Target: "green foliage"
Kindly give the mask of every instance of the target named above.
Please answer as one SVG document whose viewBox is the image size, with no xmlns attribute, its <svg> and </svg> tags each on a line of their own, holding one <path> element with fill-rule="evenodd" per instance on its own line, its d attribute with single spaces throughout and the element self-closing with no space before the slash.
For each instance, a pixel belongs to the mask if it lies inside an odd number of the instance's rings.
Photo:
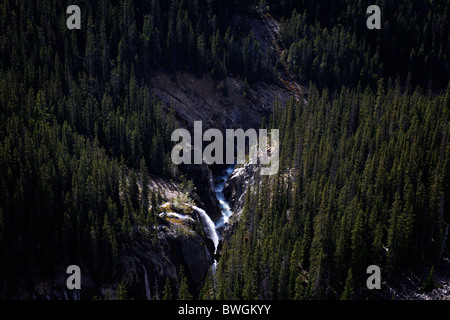
<svg viewBox="0 0 450 320">
<path fill-rule="evenodd" d="M 226 68 L 223 62 L 216 58 L 214 66 L 211 72 L 211 74 L 215 80 L 221 80 L 225 78 L 226 76 Z"/>
<path fill-rule="evenodd" d="M 162 299 L 165 300 L 173 300 L 173 296 L 172 292 L 171 285 L 169 277 L 167 277 L 166 280 L 162 295 Z"/>
<path fill-rule="evenodd" d="M 347 278 L 345 284 L 344 290 L 341 297 L 341 300 L 353 300 L 354 298 L 353 281 L 351 269 L 349 269 Z"/>
<path fill-rule="evenodd" d="M 290 71 L 294 73 L 301 83 L 308 83 L 311 79 L 319 88 L 335 88 L 344 85 L 348 86 L 360 83 L 364 86 L 368 84 L 374 85 L 381 74 L 381 64 L 378 54 L 371 54 L 364 38 L 359 40 L 343 26 L 335 26 L 329 29 L 325 28 L 318 24 L 307 24 L 307 14 L 298 14 L 295 10 L 291 17 L 282 24 L 282 38 L 288 49 L 286 59 Z"/>
<path fill-rule="evenodd" d="M 128 300 L 128 298 L 125 284 L 122 280 L 118 285 L 116 291 L 116 300 Z M 108 300 L 108 296 L 107 299 L 105 300 Z"/>
<path fill-rule="evenodd" d="M 450 158 L 450 150 L 446 138 L 450 133 L 449 104 L 445 102 L 450 93 L 450 86 L 442 93 L 423 93 L 419 87 L 414 92 L 402 90 L 399 83 L 385 86 L 381 80 L 376 91 L 342 88 L 330 97 L 328 90 L 318 91 L 314 85 L 310 87 L 307 103 L 290 101 L 282 109 L 275 104 L 274 114 L 269 122 L 272 128 L 280 128 L 280 169 L 277 175 L 260 177 L 261 185 L 255 183 L 252 190 L 247 193 L 243 212 L 230 240 L 224 244 L 217 272 L 219 298 L 230 299 L 315 299 L 364 298 L 370 295 L 365 285 L 367 265 L 375 264 L 387 271 L 386 278 L 391 279 L 405 268 L 413 268 L 438 259 L 445 236 L 445 227 L 450 221 L 450 214 L 441 207 L 450 200 L 440 191 L 450 180 L 450 171 L 444 169 Z"/>
<path fill-rule="evenodd" d="M 450 3 L 443 1 L 386 1 L 375 3 L 381 7 L 381 30 L 369 30 L 366 26 L 366 10 L 369 3 L 362 1 L 357 2 L 349 0 L 327 2 L 310 0 L 302 1 L 281 1 L 269 0 L 269 4 L 271 11 L 282 16 L 281 31 L 281 38 L 287 49 L 285 59 L 298 80 L 306 84 L 311 80 L 321 88 L 339 88 L 343 86 L 376 86 L 376 82 L 380 77 L 395 79 L 399 77 L 409 88 L 418 84 L 424 87 L 443 89 L 447 86 L 449 70 L 449 25 Z"/>
<path fill-rule="evenodd" d="M 202 288 L 199 295 L 199 299 L 204 300 L 215 300 L 217 296 L 216 287 L 216 279 L 211 268 L 211 270 L 209 270 Z"/>
<path fill-rule="evenodd" d="M 0 279 L 15 279 L 33 269 L 42 275 L 52 274 L 55 266 L 71 261 L 84 265 L 96 280 L 105 281 L 115 277 L 124 245 L 142 237 L 134 233 L 142 229 L 154 245 L 158 240 L 154 227 L 157 222 L 157 206 L 149 192 L 147 184 L 150 174 L 174 178 L 179 170 L 170 162 L 171 134 L 176 126 L 175 111 L 162 105 L 151 92 L 149 85 L 154 70 L 188 70 L 200 76 L 210 72 L 219 80 L 231 73 L 254 78 L 264 73 L 264 66 L 254 58 L 263 55 L 256 41 L 247 34 L 238 39 L 229 27 L 233 14 L 248 7 L 226 2 L 172 1 L 95 1 L 82 7 L 82 31 L 66 30 L 66 3 L 31 0 L 27 4 L 11 1 L 0 1 L 1 20 L 0 25 L 0 196 Z M 187 185 L 188 193 L 193 191 L 192 185 Z M 152 211 L 147 210 L 151 201 Z"/>
<path fill-rule="evenodd" d="M 187 279 L 184 273 L 184 269 L 182 265 L 180 268 L 180 287 L 178 293 L 178 300 L 192 300 L 193 298 L 192 294 L 189 292 L 189 288 L 187 283 Z"/>
<path fill-rule="evenodd" d="M 25 5 L 0 0 L 0 12 L 13 12 L 18 19 L 6 14 L 1 20 L 0 97 L 2 107 L 0 113 L 0 162 L 2 166 L 0 182 L 0 249 L 1 253 L 0 278 L 12 279 L 35 269 L 41 276 L 52 274 L 54 266 L 74 260 L 86 266 L 96 280 L 111 280 L 116 274 L 123 244 L 135 239 L 135 224 L 144 225 L 151 234 L 157 217 L 148 214 L 149 196 L 148 184 L 149 173 L 170 177 L 175 171 L 167 165 L 172 145 L 170 136 L 175 126 L 175 112 L 166 111 L 151 93 L 147 84 L 150 64 L 140 65 L 146 56 L 139 38 L 142 28 L 142 17 L 136 17 L 133 1 L 126 1 L 122 4 L 99 1 L 83 8 L 84 32 L 70 32 L 60 23 L 66 19 L 64 3 L 33 0 Z M 120 19 L 111 19 L 120 10 Z M 20 261 L 20 256 L 27 256 L 26 261 Z"/>
<path fill-rule="evenodd" d="M 180 189 L 182 193 L 185 193 L 189 195 L 193 195 L 196 189 L 196 188 L 192 180 L 186 180 L 185 176 L 183 175 L 181 178 L 181 182 L 179 186 Z"/>
<path fill-rule="evenodd" d="M 434 273 L 435 271 L 434 266 L 432 266 L 428 275 L 426 279 L 423 284 L 422 289 L 425 291 L 430 291 L 436 288 L 436 284 L 434 278 Z"/>
<path fill-rule="evenodd" d="M 224 245 L 216 282 L 208 277 L 203 294 L 204 298 L 239 299 L 300 299 L 351 296 L 347 272 L 351 267 L 354 292 L 365 294 L 361 279 L 368 262 L 386 267 L 392 277 L 405 265 L 422 263 L 426 258 L 435 262 L 446 241 L 445 228 L 449 223 L 450 153 L 449 135 L 450 97 L 448 51 L 449 2 L 438 1 L 383 1 L 383 30 L 368 32 L 365 27 L 365 3 L 346 1 L 277 1 L 96 1 L 83 8 L 83 30 L 78 32 L 65 29 L 66 3 L 32 0 L 25 2 L 0 0 L 0 247 L 0 281 L 20 278 L 33 269 L 41 276 L 54 275 L 54 267 L 74 260 L 88 269 L 96 281 L 111 281 L 116 277 L 125 245 L 142 236 L 136 232 L 145 228 L 149 245 L 158 245 L 157 226 L 161 194 L 148 189 L 149 174 L 173 177 L 180 173 L 170 160 L 171 134 L 176 125 L 175 110 L 163 106 L 151 92 L 149 85 L 154 70 L 187 70 L 199 76 L 209 72 L 218 80 L 234 74 L 245 80 L 241 95 L 248 97 L 251 82 L 271 79 L 286 67 L 302 84 L 309 84 L 307 102 L 291 99 L 282 107 L 276 100 L 267 127 L 281 129 L 280 172 L 273 177 L 263 177 L 247 197 L 242 215 L 231 239 Z M 280 62 L 273 61 L 272 52 L 257 41 L 255 34 L 229 25 L 236 15 L 254 14 L 248 9 L 256 5 L 263 16 L 270 17 L 268 11 L 282 15 L 280 40 L 273 45 L 287 48 Z M 188 201 L 195 188 L 185 181 L 179 202 Z M 163 296 L 172 298 L 169 278 Z M 188 297 L 187 282 L 183 286 L 183 297 Z M 117 291 L 126 290 L 122 282 Z"/>
</svg>

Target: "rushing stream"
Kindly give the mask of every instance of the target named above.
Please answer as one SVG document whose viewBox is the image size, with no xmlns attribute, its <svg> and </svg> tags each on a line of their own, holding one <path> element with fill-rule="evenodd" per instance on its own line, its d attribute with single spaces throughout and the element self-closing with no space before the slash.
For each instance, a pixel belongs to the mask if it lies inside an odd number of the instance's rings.
<svg viewBox="0 0 450 320">
<path fill-rule="evenodd" d="M 216 197 L 219 202 L 219 206 L 222 214 L 221 218 L 214 223 L 203 209 L 193 206 L 193 207 L 200 215 L 205 232 L 212 241 L 213 241 L 215 249 L 214 250 L 214 255 L 216 254 L 219 242 L 219 234 L 218 230 L 226 226 L 232 213 L 231 209 L 227 201 L 224 196 L 223 191 L 226 182 L 229 176 L 234 170 L 234 165 L 226 169 L 225 173 L 215 177 L 214 182 L 215 180 L 214 188 Z M 213 273 L 215 273 L 217 266 L 217 261 L 215 256 L 214 261 L 212 267 Z"/>
<path fill-rule="evenodd" d="M 224 187 L 227 180 L 230 175 L 234 169 L 234 165 L 228 167 L 225 174 L 215 177 L 215 181 L 219 181 L 214 185 L 215 193 L 216 197 L 219 202 L 219 206 L 222 214 L 221 218 L 215 223 L 216 229 L 222 228 L 227 224 L 229 219 L 232 214 L 232 212 L 228 202 L 225 198 L 223 192 Z"/>
</svg>

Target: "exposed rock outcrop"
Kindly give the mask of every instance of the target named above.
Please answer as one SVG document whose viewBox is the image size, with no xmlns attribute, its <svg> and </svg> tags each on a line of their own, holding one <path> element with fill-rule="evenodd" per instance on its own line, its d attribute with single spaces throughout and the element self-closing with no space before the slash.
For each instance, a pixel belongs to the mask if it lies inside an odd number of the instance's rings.
<svg viewBox="0 0 450 320">
<path fill-rule="evenodd" d="M 67 274 L 64 265 L 58 268 L 59 276 L 51 280 L 39 279 L 32 281 L 26 281 L 27 285 L 18 286 L 12 294 L 20 299 L 53 300 L 71 300 L 101 298 L 115 299 L 117 286 L 122 280 L 127 290 L 127 296 L 137 300 L 160 299 L 167 277 L 171 284 L 172 292 L 176 297 L 180 282 L 180 269 L 182 265 L 192 296 L 197 297 L 203 285 L 208 271 L 213 263 L 214 245 L 204 232 L 200 216 L 188 205 L 182 205 L 176 209 L 173 205 L 169 204 L 163 207 L 158 219 L 158 228 L 151 231 L 145 227 L 140 227 L 133 240 L 120 249 L 119 262 L 119 267 L 114 269 L 114 282 L 110 283 L 102 280 L 100 284 L 93 280 L 93 276 L 87 272 L 88 268 L 80 265 L 81 273 L 81 290 L 68 290 L 66 286 Z M 152 236 L 150 232 L 157 232 L 157 238 Z M 34 283 L 33 288 L 28 285 Z"/>
<path fill-rule="evenodd" d="M 178 121 L 181 126 L 189 130 L 193 128 L 194 121 L 202 121 L 204 129 L 211 128 L 223 129 L 232 128 L 260 128 L 262 116 L 268 119 L 272 111 L 273 103 L 276 98 L 283 104 L 290 98 L 289 90 L 276 84 L 270 84 L 262 82 L 246 85 L 243 79 L 229 77 L 222 81 L 217 81 L 207 74 L 200 78 L 186 72 L 177 72 L 171 76 L 166 73 L 158 72 L 153 78 L 152 84 L 154 94 L 167 106 L 173 106 Z"/>
<path fill-rule="evenodd" d="M 198 205 L 206 211 L 213 221 L 218 220 L 221 216 L 219 204 L 215 196 L 213 183 L 211 169 L 205 164 L 200 165 L 192 164 L 190 165 L 180 165 L 180 170 L 186 174 L 188 180 L 192 180 L 196 188 L 195 192 L 199 195 L 199 199 L 197 199 Z"/>
<path fill-rule="evenodd" d="M 197 213 L 188 206 L 185 206 L 185 210 L 176 210 L 181 213 L 164 212 L 161 216 L 162 223 L 159 228 L 158 235 L 158 246 L 151 246 L 147 243 L 137 246 L 130 250 L 131 254 L 129 259 L 134 260 L 134 265 L 130 265 L 127 269 L 130 276 L 124 280 L 128 288 L 136 288 L 132 295 L 138 298 L 146 299 L 145 291 L 144 274 L 142 265 L 146 267 L 151 292 L 154 292 L 154 298 L 158 298 L 158 293 L 160 293 L 164 287 L 166 278 L 169 278 L 172 288 L 172 292 L 176 294 L 181 279 L 179 279 L 180 271 L 180 266 L 183 266 L 191 293 L 196 297 L 203 285 L 205 277 L 213 262 L 214 246 L 212 242 L 203 231 L 201 220 Z M 174 208 L 168 208 L 168 211 Z"/>
<path fill-rule="evenodd" d="M 253 184 L 257 177 L 258 165 L 254 165 L 245 163 L 247 164 L 240 167 L 236 167 L 229 177 L 225 184 L 223 192 L 225 197 L 229 200 L 230 205 L 233 209 L 233 219 L 238 218 L 244 207 L 245 195 L 248 189 L 248 186 Z"/>
</svg>

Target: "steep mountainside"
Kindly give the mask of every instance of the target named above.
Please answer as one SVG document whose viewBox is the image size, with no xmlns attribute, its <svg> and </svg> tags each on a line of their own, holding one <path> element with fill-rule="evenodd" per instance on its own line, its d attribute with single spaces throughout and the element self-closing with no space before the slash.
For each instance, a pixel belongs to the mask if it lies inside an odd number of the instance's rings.
<svg viewBox="0 0 450 320">
<path fill-rule="evenodd" d="M 0 0 L 0 299 L 314 299 L 391 299 L 447 299 L 450 249 L 450 62 L 450 1 L 375 1 L 382 8 L 381 29 L 367 29 L 366 1 L 179 0 L 94 0 L 90 1 Z M 171 138 L 177 127 L 193 132 L 194 121 L 202 121 L 203 129 L 279 129 L 279 170 L 271 176 L 260 176 L 259 166 L 239 165 L 176 164 L 171 157 L 175 143 Z M 66 267 L 77 264 L 82 272 L 82 291 L 66 290 Z M 366 286 L 368 264 L 381 267 L 382 289 L 375 292 Z M 80 7 L 80 28 L 69 29 L 67 6 Z M 225 201 L 231 217 L 227 225 L 214 226 L 222 217 Z M 220 185 L 220 203 L 217 198 L 215 177 L 231 176 Z"/>
</svg>

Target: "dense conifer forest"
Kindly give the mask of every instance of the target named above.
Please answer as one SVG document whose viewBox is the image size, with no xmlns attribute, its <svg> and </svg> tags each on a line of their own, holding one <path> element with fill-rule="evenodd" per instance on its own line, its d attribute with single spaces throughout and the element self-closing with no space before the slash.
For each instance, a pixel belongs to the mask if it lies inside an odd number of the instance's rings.
<svg viewBox="0 0 450 320">
<path fill-rule="evenodd" d="M 425 261 L 437 265 L 440 261 L 450 218 L 446 205 L 449 200 L 450 167 L 449 120 L 450 89 L 439 95 L 426 94 L 419 88 L 413 91 L 403 90 L 398 83 L 387 88 L 381 79 L 377 91 L 342 88 L 331 95 L 326 89 L 321 94 L 313 84 L 310 88 L 307 104 L 292 100 L 282 109 L 276 105 L 271 127 L 283 128 L 281 136 L 280 170 L 276 176 L 263 179 L 261 184 L 256 184 L 246 198 L 245 207 L 230 242 L 226 242 L 217 274 L 218 283 L 217 294 L 218 299 L 303 299 L 340 298 L 346 291 L 345 283 L 350 282 L 358 297 L 370 296 L 370 291 L 365 288 L 367 266 L 374 264 L 381 267 L 387 280 L 393 280 L 398 273 L 422 266 Z"/>
<path fill-rule="evenodd" d="M 403 270 L 419 270 L 439 265 L 450 249 L 450 93 L 449 74 L 450 36 L 449 31 L 450 5 L 449 1 L 373 1 L 382 8 L 382 30 L 366 29 L 367 1 L 177 0 L 102 0 L 94 1 L 0 0 L 0 298 L 8 298 L 11 284 L 53 277 L 56 267 L 75 260 L 87 268 L 96 282 L 117 282 L 118 265 L 126 244 L 142 240 L 158 247 L 158 206 L 162 203 L 161 194 L 147 190 L 150 175 L 181 181 L 181 170 L 170 161 L 172 131 L 178 127 L 175 104 L 168 106 L 155 97 L 149 82 L 155 72 L 190 72 L 200 79 L 208 74 L 218 82 L 234 76 L 251 85 L 261 82 L 282 86 L 281 75 L 288 74 L 305 89 L 305 95 L 282 104 L 275 99 L 271 117 L 262 125 L 280 129 L 280 168 L 277 175 L 266 177 L 258 176 L 246 194 L 243 212 L 234 223 L 232 234 L 224 240 L 216 274 L 209 274 L 198 297 L 205 299 L 329 299 L 376 298 L 365 286 L 367 265 L 376 264 L 382 268 L 384 280 L 394 284 Z M 235 16 L 258 18 L 263 15 L 281 22 L 276 45 L 281 51 L 261 46 L 253 32 L 241 34 L 232 28 Z M 161 288 L 161 298 L 192 299 L 193 293 L 180 266 L 180 283 Z M 66 9 L 71 3 L 82 7 L 82 30 L 68 30 Z M 128 296 L 121 282 L 118 298 Z"/>
</svg>

